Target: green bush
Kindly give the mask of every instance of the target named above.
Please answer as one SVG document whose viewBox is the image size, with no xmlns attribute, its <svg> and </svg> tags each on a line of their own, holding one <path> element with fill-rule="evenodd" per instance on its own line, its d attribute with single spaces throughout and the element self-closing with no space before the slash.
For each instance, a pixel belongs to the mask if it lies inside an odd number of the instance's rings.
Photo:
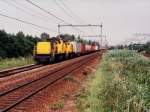
<svg viewBox="0 0 150 112">
<path fill-rule="evenodd" d="M 150 60 L 141 55 L 138 54 L 132 51 L 120 50 L 115 50 L 108 52 L 103 58 L 100 65 L 100 66 L 93 79 L 89 81 L 88 82 L 86 89 L 85 87 L 84 93 L 81 93 L 81 95 L 77 100 L 77 105 L 79 108 L 81 112 L 142 112 L 150 110 L 150 85 L 149 87 L 150 81 Z"/>
</svg>

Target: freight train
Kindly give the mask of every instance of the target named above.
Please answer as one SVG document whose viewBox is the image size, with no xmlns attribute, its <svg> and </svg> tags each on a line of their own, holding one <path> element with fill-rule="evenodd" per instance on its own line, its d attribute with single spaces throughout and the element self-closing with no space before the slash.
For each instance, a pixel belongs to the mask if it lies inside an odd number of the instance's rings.
<svg viewBox="0 0 150 112">
<path fill-rule="evenodd" d="M 98 51 L 100 46 L 95 43 L 87 44 L 80 42 L 67 40 L 60 37 L 64 37 L 62 35 L 60 36 L 55 37 L 45 40 L 47 41 L 43 41 L 37 42 L 36 46 L 34 47 L 33 56 L 34 60 L 38 63 L 40 64 L 43 63 L 51 63 L 56 61 L 60 61 L 64 59 L 68 59 L 79 56 L 94 52 Z"/>
</svg>

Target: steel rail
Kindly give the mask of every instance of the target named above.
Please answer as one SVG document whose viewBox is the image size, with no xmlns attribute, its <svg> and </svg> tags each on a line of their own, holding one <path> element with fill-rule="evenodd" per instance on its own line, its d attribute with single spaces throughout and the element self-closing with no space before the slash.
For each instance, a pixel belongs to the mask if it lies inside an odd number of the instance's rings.
<svg viewBox="0 0 150 112">
<path fill-rule="evenodd" d="M 12 75 L 22 72 L 26 71 L 37 68 L 41 67 L 44 65 L 40 65 L 32 64 L 34 65 L 30 65 L 16 68 L 7 70 L 0 71 L 0 78 Z"/>
<path fill-rule="evenodd" d="M 11 109 L 22 102 L 27 99 L 46 88 L 55 82 L 61 79 L 65 76 L 67 75 L 78 68 L 86 63 L 87 63 L 87 59 L 90 60 L 99 55 L 97 54 L 99 53 L 94 53 L 88 56 L 85 56 L 85 57 L 72 63 L 71 64 L 73 66 L 68 65 L 64 67 L 60 70 L 56 71 L 53 73 L 49 73 L 46 77 L 42 77 L 42 78 L 32 82 L 30 82 L 27 84 L 23 86 L 18 87 L 18 88 L 8 92 L 7 93 L 2 95 L 0 98 L 1 99 L 0 102 L 0 111 L 3 112 L 7 111 Z M 23 92 L 22 95 L 16 94 L 19 96 L 14 96 L 13 100 L 16 98 L 17 99 L 16 101 L 11 101 L 11 99 L 8 99 L 8 101 L 6 100 L 6 101 L 5 104 L 6 102 L 9 104 L 4 105 L 3 104 L 1 108 L 1 103 L 3 103 L 3 97 L 5 100 L 5 96 L 6 98 L 7 99 L 7 95 L 9 97 L 14 93 L 18 91 L 19 91 L 19 93 Z"/>
</svg>

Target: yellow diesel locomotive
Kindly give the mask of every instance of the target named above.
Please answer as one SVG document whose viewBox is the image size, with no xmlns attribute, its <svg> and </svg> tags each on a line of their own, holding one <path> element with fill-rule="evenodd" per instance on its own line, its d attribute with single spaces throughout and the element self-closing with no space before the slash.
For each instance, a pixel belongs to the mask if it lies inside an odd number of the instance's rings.
<svg viewBox="0 0 150 112">
<path fill-rule="evenodd" d="M 73 44 L 72 46 L 71 42 L 67 41 L 65 41 L 62 39 L 58 37 L 56 38 L 54 39 L 56 40 L 52 40 L 50 39 L 46 41 L 37 42 L 36 46 L 34 48 L 33 56 L 36 62 L 39 63 L 50 63 L 54 61 L 59 61 L 63 59 L 66 59 L 70 57 L 73 51 Z"/>
</svg>

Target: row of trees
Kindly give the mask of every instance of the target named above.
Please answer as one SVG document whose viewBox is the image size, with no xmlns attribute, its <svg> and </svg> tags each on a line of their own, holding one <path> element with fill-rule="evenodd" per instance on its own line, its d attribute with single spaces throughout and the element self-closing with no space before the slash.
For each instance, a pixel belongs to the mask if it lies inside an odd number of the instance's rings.
<svg viewBox="0 0 150 112">
<path fill-rule="evenodd" d="M 0 30 L 0 58 L 9 58 L 23 56 L 27 56 L 32 54 L 34 46 L 37 42 L 42 40 L 44 41 L 49 39 L 58 38 L 56 37 L 50 37 L 50 35 L 46 33 L 42 33 L 40 37 L 41 37 L 41 38 L 30 36 L 32 35 L 26 35 L 21 31 L 16 34 L 10 34 L 4 31 L 5 30 Z M 98 45 L 98 43 L 90 41 L 91 40 L 85 40 L 81 38 L 80 37 L 79 35 L 77 39 L 74 35 L 64 34 L 65 35 L 60 35 L 63 40 L 69 41 L 67 40 L 80 42 L 88 44 L 92 44 L 94 43 Z"/>
<path fill-rule="evenodd" d="M 117 49 L 115 48 L 120 49 L 124 49 L 135 50 L 139 52 L 144 51 L 146 53 L 150 54 L 150 41 L 146 42 L 148 43 L 142 44 L 136 44 L 122 45 L 112 46 L 108 49 Z"/>
<path fill-rule="evenodd" d="M 21 31 L 16 34 L 11 34 L 7 33 L 3 30 L 0 30 L 0 58 L 4 58 L 8 57 L 9 58 L 22 56 L 26 56 L 32 54 L 33 48 L 36 42 L 39 41 L 39 38 L 28 35 L 24 35 L 23 31 L 22 33 Z"/>
</svg>

